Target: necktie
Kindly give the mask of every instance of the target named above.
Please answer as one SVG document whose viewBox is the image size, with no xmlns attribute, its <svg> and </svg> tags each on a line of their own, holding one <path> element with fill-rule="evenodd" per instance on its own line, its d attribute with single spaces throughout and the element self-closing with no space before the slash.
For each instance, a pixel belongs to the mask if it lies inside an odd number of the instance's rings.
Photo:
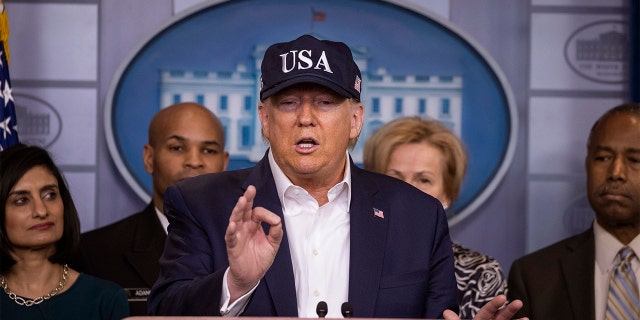
<svg viewBox="0 0 640 320">
<path fill-rule="evenodd" d="M 638 289 L 638 283 L 631 267 L 631 261 L 635 254 L 631 248 L 625 246 L 618 254 L 620 257 L 620 261 L 616 266 L 612 274 L 609 289 L 605 319 L 608 320 L 615 320 L 640 319 L 640 301 Z"/>
</svg>

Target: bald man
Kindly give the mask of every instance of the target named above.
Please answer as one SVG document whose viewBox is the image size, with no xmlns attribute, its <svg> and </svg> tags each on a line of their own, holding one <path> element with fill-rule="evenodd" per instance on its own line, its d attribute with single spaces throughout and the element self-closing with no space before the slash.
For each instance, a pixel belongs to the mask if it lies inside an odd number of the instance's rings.
<svg viewBox="0 0 640 320">
<path fill-rule="evenodd" d="M 152 176 L 153 188 L 152 201 L 143 211 L 107 226 L 82 234 L 78 259 L 76 268 L 83 272 L 116 282 L 128 291 L 131 315 L 145 315 L 147 308 L 146 298 L 159 273 L 159 259 L 163 250 L 167 232 L 168 221 L 162 212 L 165 191 L 168 186 L 178 181 L 206 173 L 212 173 L 226 170 L 229 156 L 225 149 L 224 131 L 220 120 L 204 106 L 186 101 L 161 110 L 152 118 L 148 131 L 148 141 L 143 150 L 143 158 L 145 169 Z"/>
</svg>

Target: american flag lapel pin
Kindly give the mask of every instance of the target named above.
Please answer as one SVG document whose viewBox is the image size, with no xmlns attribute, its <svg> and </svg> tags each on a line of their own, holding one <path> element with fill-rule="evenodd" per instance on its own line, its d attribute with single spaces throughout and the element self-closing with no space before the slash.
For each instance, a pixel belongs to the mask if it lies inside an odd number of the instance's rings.
<svg viewBox="0 0 640 320">
<path fill-rule="evenodd" d="M 379 209 L 374 207 L 373 210 L 373 212 L 374 216 L 379 218 L 384 219 L 384 215 L 382 210 Z"/>
</svg>

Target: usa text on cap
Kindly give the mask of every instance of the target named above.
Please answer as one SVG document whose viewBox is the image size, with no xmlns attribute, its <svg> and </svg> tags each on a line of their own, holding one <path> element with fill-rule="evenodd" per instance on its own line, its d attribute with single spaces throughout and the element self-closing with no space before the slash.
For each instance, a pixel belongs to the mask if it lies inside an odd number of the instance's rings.
<svg viewBox="0 0 640 320">
<path fill-rule="evenodd" d="M 316 83 L 329 88 L 345 97 L 360 100 L 361 80 L 361 74 L 349 48 L 345 43 L 326 40 L 320 40 L 310 35 L 304 35 L 292 41 L 274 44 L 267 48 L 261 66 L 261 82 L 260 99 L 263 100 L 280 91 L 295 84 L 306 82 Z"/>
</svg>

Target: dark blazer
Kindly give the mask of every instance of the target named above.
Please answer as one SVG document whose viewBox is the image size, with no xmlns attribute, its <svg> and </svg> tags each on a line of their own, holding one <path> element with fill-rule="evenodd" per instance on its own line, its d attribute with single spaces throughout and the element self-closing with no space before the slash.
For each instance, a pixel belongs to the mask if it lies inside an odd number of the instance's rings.
<svg viewBox="0 0 640 320">
<path fill-rule="evenodd" d="M 594 276 L 595 246 L 593 230 L 590 229 L 582 233 L 564 240 L 518 259 L 511 265 L 508 281 L 508 296 L 510 300 L 521 299 L 524 305 L 517 317 L 527 316 L 532 320 L 542 319 L 547 320 L 559 319 L 566 320 L 595 320 Z"/>
<path fill-rule="evenodd" d="M 75 266 L 78 270 L 95 276 L 115 282 L 127 290 L 129 296 L 131 315 L 145 315 L 147 310 L 146 299 L 152 286 L 157 278 L 160 269 L 158 260 L 162 253 L 166 235 L 156 213 L 152 202 L 142 211 L 112 224 L 82 234 L 78 257 Z"/>
<path fill-rule="evenodd" d="M 348 296 L 356 317 L 386 317 L 438 318 L 446 308 L 457 310 L 454 264 L 446 217 L 440 202 L 399 180 L 362 170 L 351 163 L 352 183 L 350 213 L 350 260 Z M 282 217 L 282 208 L 266 155 L 254 168 L 203 175 L 180 182 L 168 188 L 165 194 L 165 211 L 170 221 L 169 234 L 164 252 L 160 260 L 161 272 L 149 298 L 150 315 L 219 315 L 223 275 L 228 265 L 224 236 L 230 214 L 238 199 L 250 184 L 257 188 L 254 206 L 262 206 Z M 243 316 L 274 316 L 297 317 L 296 291 L 285 222 L 283 217 L 284 237 L 272 265 L 254 292 L 245 309 Z M 373 216 L 374 207 L 383 211 L 384 218 Z"/>
</svg>

